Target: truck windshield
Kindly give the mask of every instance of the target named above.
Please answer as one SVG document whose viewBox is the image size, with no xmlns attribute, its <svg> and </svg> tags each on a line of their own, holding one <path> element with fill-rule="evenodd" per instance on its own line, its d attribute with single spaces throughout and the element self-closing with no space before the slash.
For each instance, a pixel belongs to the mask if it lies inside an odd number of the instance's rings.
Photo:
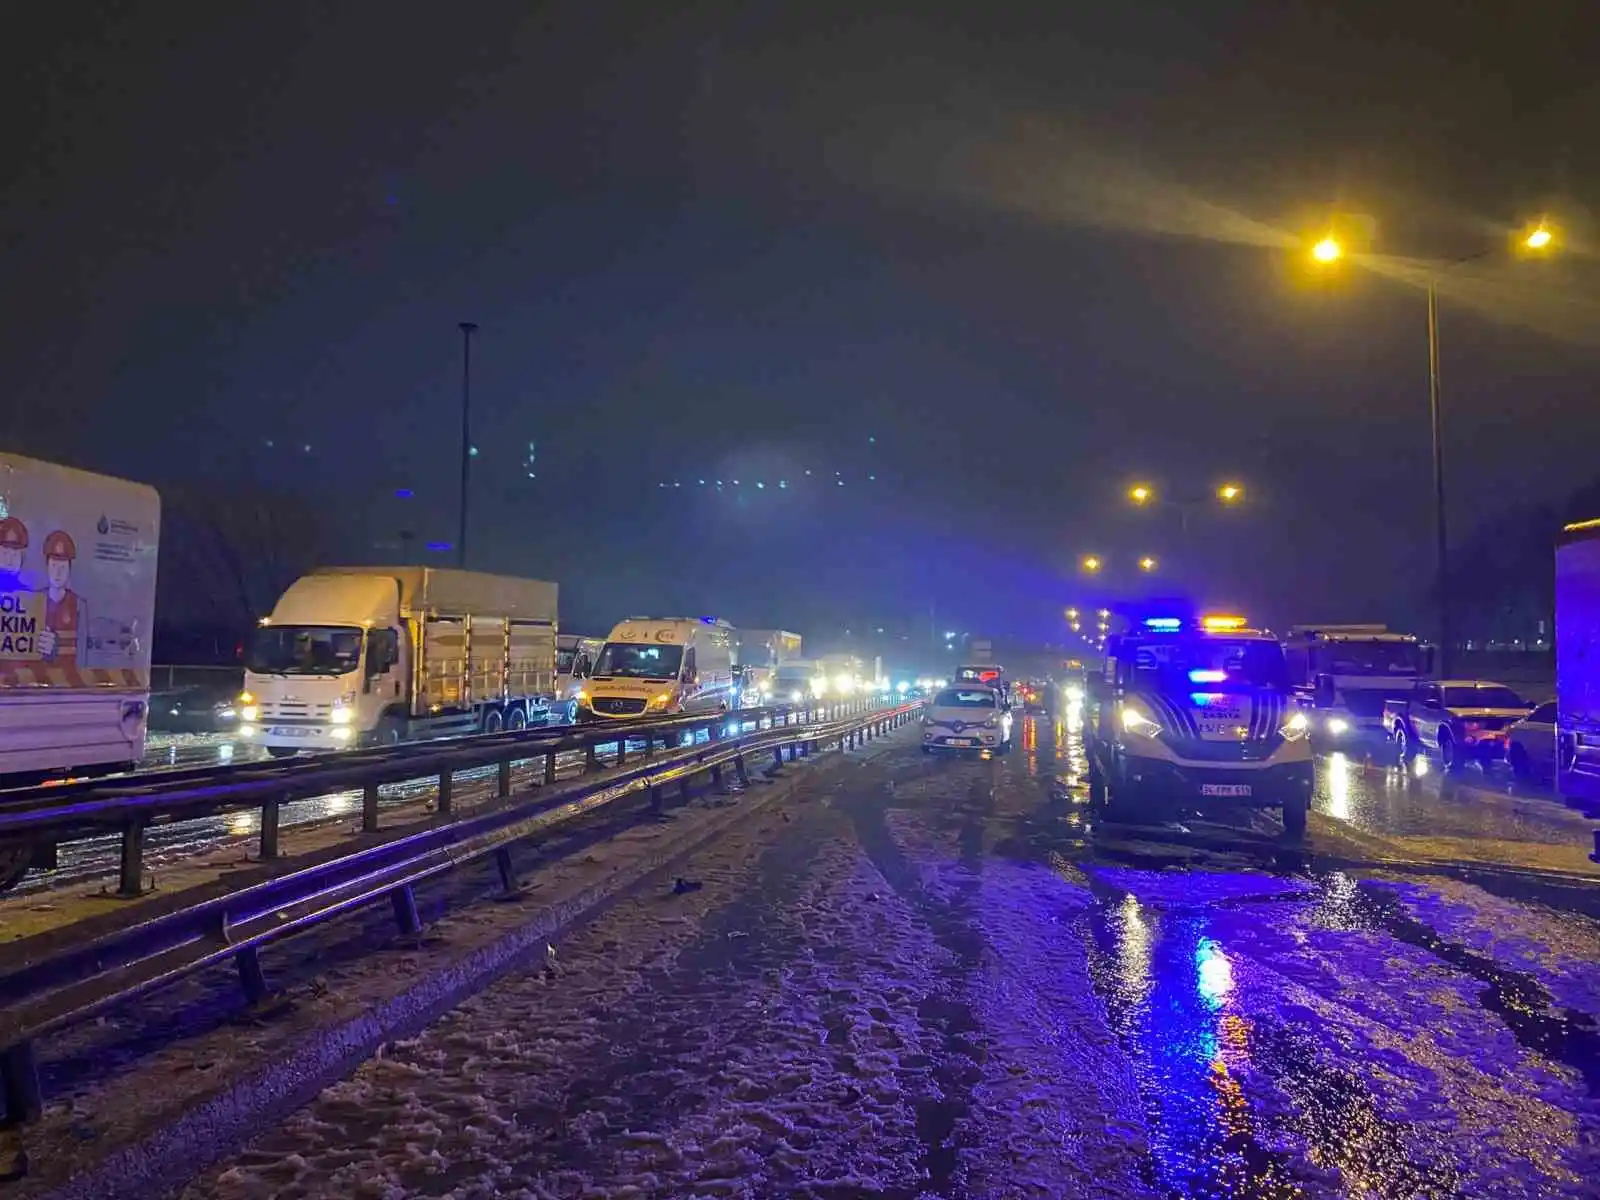
<svg viewBox="0 0 1600 1200">
<path fill-rule="evenodd" d="M 1316 672 L 1342 676 L 1363 676 L 1401 677 L 1422 675 L 1425 670 L 1425 648 L 1415 642 L 1400 642 L 1352 640 L 1331 642 L 1315 648 L 1314 655 Z"/>
<path fill-rule="evenodd" d="M 1510 688 L 1499 686 L 1481 687 L 1449 687 L 1444 689 L 1444 703 L 1447 708 L 1519 709 L 1532 707 Z"/>
<path fill-rule="evenodd" d="M 612 677 L 666 679 L 677 678 L 684 649 L 680 646 L 637 643 L 619 643 L 607 642 L 601 651 L 594 673 L 596 677 Z"/>
<path fill-rule="evenodd" d="M 1240 639 L 1197 637 L 1167 641 L 1138 643 L 1133 649 L 1133 672 L 1135 679 L 1156 677 L 1161 690 L 1193 691 L 1196 687 L 1226 689 L 1230 687 L 1286 689 L 1289 685 L 1287 668 L 1281 644 L 1267 639 Z"/>
<path fill-rule="evenodd" d="M 254 673 L 273 675 L 343 675 L 357 670 L 365 631 L 355 627 L 329 626 L 269 626 L 258 629 L 246 659 L 246 668 Z"/>
</svg>

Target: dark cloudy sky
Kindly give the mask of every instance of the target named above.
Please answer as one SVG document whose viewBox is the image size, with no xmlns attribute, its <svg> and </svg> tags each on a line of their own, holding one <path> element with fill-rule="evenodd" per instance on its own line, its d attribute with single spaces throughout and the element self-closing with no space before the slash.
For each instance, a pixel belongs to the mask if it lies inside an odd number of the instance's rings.
<svg viewBox="0 0 1600 1200">
<path fill-rule="evenodd" d="M 285 3 L 48 5 L 0 47 L 7 136 L 0 210 L 1 358 L 13 448 L 166 484 L 195 475 L 310 497 L 353 555 L 407 526 L 429 541 L 454 538 L 460 319 L 477 320 L 473 565 L 558 578 L 575 621 L 678 606 L 800 628 L 934 610 L 994 631 L 1030 631 L 1083 589 L 1070 566 L 1088 548 L 1123 561 L 1154 550 L 1202 596 L 1252 605 L 1278 620 L 1409 619 L 1430 566 L 1423 273 L 1389 258 L 1316 283 L 1294 267 L 1294 240 L 1340 214 L 1368 214 L 1371 252 L 1420 259 L 1469 255 L 1544 212 L 1562 229 L 1562 258 L 1533 264 L 1493 255 L 1440 284 L 1452 513 L 1458 531 L 1517 502 L 1561 495 L 1600 469 L 1593 241 L 1600 9 L 1590 0 L 1478 3 L 776 4 Z M 1117 493 L 1135 475 L 1198 493 L 1226 474 L 1246 481 L 1253 503 L 1176 545 L 1172 523 L 1118 512 Z"/>
</svg>

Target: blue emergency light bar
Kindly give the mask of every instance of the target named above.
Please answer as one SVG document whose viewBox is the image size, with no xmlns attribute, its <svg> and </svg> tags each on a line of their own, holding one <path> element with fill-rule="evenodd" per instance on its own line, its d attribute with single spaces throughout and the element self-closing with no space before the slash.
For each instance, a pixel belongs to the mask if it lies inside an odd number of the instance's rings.
<svg viewBox="0 0 1600 1200">
<path fill-rule="evenodd" d="M 1146 617 L 1143 622 L 1145 628 L 1158 632 L 1176 632 L 1181 629 L 1183 623 L 1180 617 Z"/>
<path fill-rule="evenodd" d="M 1188 672 L 1188 678 L 1193 683 L 1216 683 L 1225 682 L 1227 678 L 1227 671 L 1214 669 L 1193 669 Z"/>
</svg>

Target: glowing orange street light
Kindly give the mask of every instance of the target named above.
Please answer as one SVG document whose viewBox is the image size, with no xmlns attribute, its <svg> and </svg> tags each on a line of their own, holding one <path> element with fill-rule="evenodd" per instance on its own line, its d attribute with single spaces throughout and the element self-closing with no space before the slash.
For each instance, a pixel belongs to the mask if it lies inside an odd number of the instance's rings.
<svg viewBox="0 0 1600 1200">
<path fill-rule="evenodd" d="M 1242 498 L 1244 489 L 1239 485 L 1231 482 L 1222 484 L 1217 491 L 1217 498 L 1224 503 L 1233 503 Z"/>
<path fill-rule="evenodd" d="M 1095 573 L 1101 570 L 1103 563 L 1101 559 L 1095 555 L 1087 555 L 1081 561 L 1082 569 L 1090 573 Z"/>
<path fill-rule="evenodd" d="M 1526 248 L 1532 250 L 1542 250 L 1550 246 L 1553 240 L 1553 234 L 1543 222 L 1531 230 L 1526 236 L 1523 243 Z"/>
<path fill-rule="evenodd" d="M 1339 241 L 1330 233 L 1314 244 L 1311 250 L 1311 256 L 1317 262 L 1323 264 L 1330 264 L 1343 257 L 1343 248 Z"/>
<path fill-rule="evenodd" d="M 1151 556 L 1144 556 L 1139 561 L 1139 566 L 1142 571 L 1148 572 L 1155 571 L 1157 564 L 1157 560 Z"/>
<path fill-rule="evenodd" d="M 1129 489 L 1128 496 L 1131 501 L 1136 504 L 1144 504 L 1152 498 L 1153 493 L 1151 488 L 1144 484 L 1136 484 Z"/>
</svg>

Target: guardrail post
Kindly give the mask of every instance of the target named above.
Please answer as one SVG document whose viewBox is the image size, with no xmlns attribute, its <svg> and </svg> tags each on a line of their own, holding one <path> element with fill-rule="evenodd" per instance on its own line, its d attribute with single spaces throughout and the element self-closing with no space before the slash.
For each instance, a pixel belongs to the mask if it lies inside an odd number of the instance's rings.
<svg viewBox="0 0 1600 1200">
<path fill-rule="evenodd" d="M 36 1055 L 32 1041 L 23 1041 L 0 1052 L 0 1091 L 4 1100 L 4 1118 L 0 1122 L 0 1129 L 18 1126 L 38 1119 L 42 1111 L 42 1096 Z"/>
<path fill-rule="evenodd" d="M 253 945 L 243 949 L 235 956 L 240 981 L 248 1003 L 252 1005 L 258 1005 L 269 996 L 270 992 L 260 961 L 257 949 Z"/>
<path fill-rule="evenodd" d="M 781 770 L 783 763 L 783 751 L 781 746 L 773 749 L 773 768 L 774 772 Z"/>
<path fill-rule="evenodd" d="M 617 742 L 616 766 L 622 766 L 626 764 L 627 745 L 626 747 L 627 740 L 625 735 L 619 735 Z"/>
<path fill-rule="evenodd" d="M 121 845 L 118 896 L 124 898 L 136 898 L 142 894 L 143 886 L 142 856 L 146 824 L 143 819 L 135 819 L 124 825 Z"/>
<path fill-rule="evenodd" d="M 499 798 L 504 799 L 510 797 L 512 793 L 512 760 L 506 759 L 498 763 L 497 786 L 497 794 Z"/>
<path fill-rule="evenodd" d="M 544 765 L 543 780 L 545 785 L 553 784 L 557 777 L 557 753 L 554 749 L 546 752 Z"/>
<path fill-rule="evenodd" d="M 750 781 L 746 762 L 743 753 L 736 755 L 734 762 L 735 771 L 741 786 L 748 788 Z"/>
<path fill-rule="evenodd" d="M 269 860 L 279 858 L 279 844 L 281 805 L 283 797 L 274 795 L 262 804 L 259 854 L 262 860 Z"/>
<path fill-rule="evenodd" d="M 720 792 L 725 790 L 722 765 L 721 767 L 720 763 L 711 765 L 710 772 L 713 787 Z"/>
<path fill-rule="evenodd" d="M 378 809 L 379 795 L 379 786 L 375 783 L 369 783 L 363 788 L 362 811 L 362 823 L 363 831 L 367 833 L 377 832 L 379 826 L 379 813 Z"/>
<path fill-rule="evenodd" d="M 414 891 L 410 885 L 405 885 L 392 891 L 390 895 L 392 909 L 400 934 L 407 937 L 417 935 L 421 930 L 421 923 L 415 899 Z"/>
<path fill-rule="evenodd" d="M 655 740 L 653 735 L 647 733 L 644 739 L 643 756 L 647 761 L 653 757 L 655 746 Z"/>
<path fill-rule="evenodd" d="M 453 769 L 446 768 L 440 772 L 437 799 L 437 812 L 441 815 L 450 815 L 453 810 Z"/>
<path fill-rule="evenodd" d="M 515 895 L 519 890 L 510 849 L 506 846 L 501 846 L 495 852 L 495 862 L 502 890 L 502 895 L 507 897 Z"/>
<path fill-rule="evenodd" d="M 652 815 L 660 815 L 663 810 L 663 795 L 662 788 L 658 785 L 652 785 L 649 790 L 649 807 Z"/>
<path fill-rule="evenodd" d="M 598 768 L 597 747 L 597 743 L 590 742 L 585 749 L 585 754 L 584 773 L 590 773 Z"/>
</svg>

